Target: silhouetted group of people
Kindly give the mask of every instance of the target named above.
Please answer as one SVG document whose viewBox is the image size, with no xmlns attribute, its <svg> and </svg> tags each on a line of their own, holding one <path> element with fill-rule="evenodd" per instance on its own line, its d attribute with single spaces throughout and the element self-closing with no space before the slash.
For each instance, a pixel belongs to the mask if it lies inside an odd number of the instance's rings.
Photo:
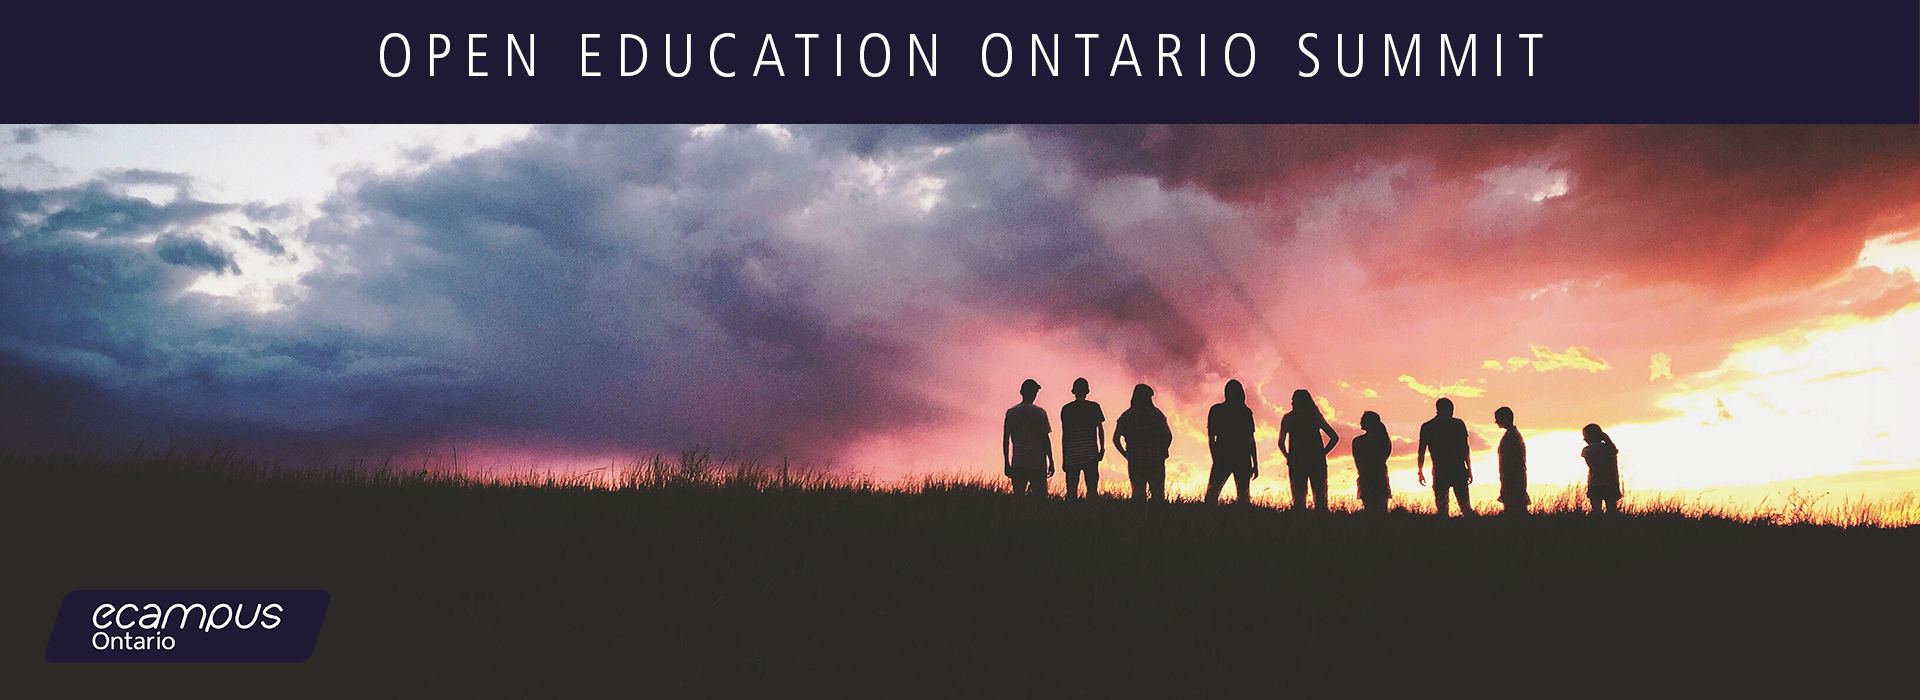
<svg viewBox="0 0 1920 700">
<path fill-rule="evenodd" d="M 1290 410 L 1281 417 L 1278 446 L 1287 464 L 1293 506 L 1316 510 L 1327 511 L 1328 457 L 1341 440 L 1307 389 L 1293 391 Z M 1260 475 L 1253 416 L 1243 385 L 1236 379 L 1225 383 L 1223 400 L 1208 411 L 1206 433 L 1212 464 L 1204 501 L 1216 504 L 1228 480 L 1234 483 L 1240 504 L 1250 504 L 1251 482 Z M 1166 501 L 1166 465 L 1173 436 L 1166 415 L 1153 404 L 1154 389 L 1144 383 L 1135 385 L 1130 406 L 1116 419 L 1110 440 L 1125 460 L 1134 501 Z M 1437 514 L 1448 516 L 1450 497 L 1465 516 L 1475 514 L 1468 492 L 1473 481 L 1469 432 L 1449 398 L 1438 398 L 1434 417 L 1420 425 L 1415 469 L 1421 485 L 1428 486 L 1427 463 L 1432 460 L 1432 486 Z M 1015 494 L 1046 496 L 1048 481 L 1056 471 L 1048 412 L 1035 404 L 1041 385 L 1029 378 L 1021 385 L 1022 402 L 1007 410 L 1003 432 L 1005 471 Z M 1061 470 L 1065 472 L 1067 500 L 1080 498 L 1080 483 L 1084 478 L 1087 497 L 1099 496 L 1100 466 L 1106 455 L 1106 420 L 1100 405 L 1087 399 L 1090 389 L 1086 378 L 1073 382 L 1074 400 L 1061 407 Z M 1392 498 L 1387 463 L 1393 452 L 1393 441 L 1378 413 L 1366 410 L 1359 422 L 1362 433 L 1351 441 L 1359 499 L 1365 512 L 1385 512 Z M 1622 495 L 1617 462 L 1618 448 L 1597 424 L 1584 427 L 1582 456 L 1589 468 L 1587 495 L 1594 514 L 1615 513 Z M 1505 431 L 1497 447 L 1501 485 L 1499 499 L 1506 514 L 1526 514 L 1532 504 L 1527 492 L 1526 447 L 1508 406 L 1494 411 L 1495 423 Z"/>
</svg>

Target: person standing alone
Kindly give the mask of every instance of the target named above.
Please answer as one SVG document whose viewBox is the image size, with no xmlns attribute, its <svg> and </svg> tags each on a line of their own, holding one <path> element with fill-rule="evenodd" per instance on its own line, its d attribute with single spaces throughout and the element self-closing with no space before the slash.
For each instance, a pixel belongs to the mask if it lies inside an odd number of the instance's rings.
<svg viewBox="0 0 1920 700">
<path fill-rule="evenodd" d="M 1099 463 L 1104 460 L 1105 438 L 1104 416 L 1100 404 L 1086 399 L 1090 391 L 1086 378 L 1077 378 L 1072 385 L 1073 401 L 1064 405 L 1059 413 L 1062 427 L 1061 460 L 1066 482 L 1066 499 L 1077 499 L 1081 476 L 1085 477 L 1087 498 L 1097 497 L 1099 492 Z"/>
<path fill-rule="evenodd" d="M 1587 444 L 1582 450 L 1582 456 L 1589 468 L 1587 495 L 1593 515 L 1618 513 L 1619 500 L 1623 497 L 1618 464 L 1619 449 L 1598 424 L 1589 424 L 1583 428 L 1583 438 Z"/>
<path fill-rule="evenodd" d="M 1041 387 L 1034 379 L 1026 379 L 1019 390 L 1023 401 L 1007 410 L 1003 428 L 1003 453 L 1006 475 L 1010 478 L 1014 495 L 1032 494 L 1044 498 L 1047 493 L 1047 481 L 1052 475 L 1055 468 L 1050 436 L 1051 426 L 1046 411 L 1033 403 Z"/>
</svg>

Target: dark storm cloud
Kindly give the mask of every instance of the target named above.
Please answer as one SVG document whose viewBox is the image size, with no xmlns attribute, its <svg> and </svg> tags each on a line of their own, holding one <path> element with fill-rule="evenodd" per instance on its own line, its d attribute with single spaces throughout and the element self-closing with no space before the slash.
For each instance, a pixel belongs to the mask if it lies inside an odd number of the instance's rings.
<svg viewBox="0 0 1920 700">
<path fill-rule="evenodd" d="M 939 171 L 947 177 L 946 201 L 928 235 L 971 274 L 955 286 L 971 305 L 1001 310 L 1015 320 L 1029 319 L 1048 326 L 1119 333 L 1124 336 L 1116 348 L 1133 369 L 1155 376 L 1170 364 L 1193 365 L 1208 364 L 1206 334 L 1124 257 L 1107 244 L 1090 219 L 1084 203 L 1071 196 L 1047 193 L 1036 161 L 1006 157 L 1002 152 L 984 149 L 949 154 Z"/>
<path fill-rule="evenodd" d="M 794 132 L 817 140 L 824 144 L 834 144 L 861 156 L 871 156 L 889 149 L 955 143 L 982 134 L 1004 130 L 1002 125 L 957 125 L 951 124 L 905 125 L 854 124 L 850 125 L 810 125 L 793 127 Z"/>
<path fill-rule="evenodd" d="M 341 222 L 371 220 L 372 226 L 327 221 L 312 227 L 314 241 L 343 252 L 356 277 L 315 276 L 315 304 L 399 315 L 374 333 L 473 371 L 490 400 L 484 412 L 462 420 L 485 431 L 525 430 L 582 442 L 626 447 L 724 443 L 745 450 L 827 457 L 858 438 L 937 420 L 952 400 L 913 383 L 957 340 L 938 336 L 954 310 L 944 305 L 854 313 L 828 300 L 903 293 L 908 287 L 1013 326 L 1105 328 L 1138 336 L 1130 348 L 1142 364 L 1197 361 L 1206 346 L 1199 333 L 1101 241 L 1068 196 L 1041 194 L 1034 168 L 1017 165 L 1018 140 L 970 146 L 932 170 L 945 181 L 945 202 L 920 219 L 881 226 L 835 221 L 860 253 L 803 239 L 790 222 L 843 196 L 833 178 L 850 157 L 880 149 L 949 143 L 974 131 L 797 131 L 790 141 L 748 128 L 726 128 L 700 138 L 679 127 L 549 129 L 522 143 L 460 158 L 416 176 L 365 181 L 352 202 L 339 202 Z M 426 309 L 445 312 L 415 324 L 401 319 Z M 951 276 L 925 275 L 920 268 L 951 269 Z M 933 260 L 902 257 L 917 249 Z M 355 318 L 327 321 L 353 327 Z"/>
<path fill-rule="evenodd" d="M 491 398 L 456 424 L 481 433 L 520 432 L 579 445 L 671 448 L 678 445 L 723 443 L 757 451 L 819 456 L 860 435 L 936 415 L 941 407 L 901 388 L 884 370 L 913 362 L 903 344 L 852 322 L 828 319 L 808 298 L 821 270 L 817 254 L 772 227 L 810 202 L 819 186 L 823 155 L 804 148 L 783 151 L 752 130 L 725 130 L 695 148 L 686 128 L 552 129 L 520 144 L 457 159 L 418 176 L 364 181 L 341 215 L 370 218 L 371 227 L 320 221 L 312 239 L 340 251 L 360 276 L 315 276 L 315 302 L 401 316 L 434 311 L 431 321 L 351 330 L 429 349 L 430 356 L 474 372 L 474 390 Z M 321 321 L 354 327 L 354 318 Z"/>
<path fill-rule="evenodd" d="M 214 204 L 193 199 L 190 179 L 130 170 L 73 189 L 0 193 L 0 209 L 28 239 L 57 244 L 15 302 L 66 320 L 29 335 L 5 351 L 17 369 L 87 385 L 124 414 L 147 413 L 150 422 L 213 434 L 381 436 L 421 435 L 620 449 L 671 449 L 701 443 L 761 454 L 824 458 L 865 436 L 939 422 L 958 399 L 922 382 L 979 339 L 961 328 L 1078 329 L 1144 372 L 1209 363 L 1204 333 L 1102 240 L 1071 192 L 1047 186 L 1048 173 L 1014 134 L 985 128 L 800 128 L 788 135 L 740 126 L 696 135 L 686 127 L 544 128 L 528 140 L 446 161 L 411 175 L 357 177 L 302 234 L 321 260 L 290 307 L 265 316 L 222 310 L 214 299 L 178 293 L 192 271 L 237 272 L 234 254 L 195 232 L 215 214 L 271 215 L 270 206 Z M 954 147 L 924 171 L 943 183 L 940 202 L 923 211 L 901 197 L 875 202 L 873 184 L 850 181 L 895 167 L 867 156 Z M 277 233 L 245 226 L 228 238 L 275 256 L 288 252 Z M 173 186 L 179 196 L 165 205 L 126 195 L 125 186 Z M 6 251 L 9 265 L 28 261 L 17 242 Z"/>
<path fill-rule="evenodd" d="M 262 227 L 251 231 L 245 228 L 235 227 L 236 236 L 262 252 L 275 257 L 288 257 L 289 253 L 279 237 L 266 228 Z"/>
<path fill-rule="evenodd" d="M 167 234 L 159 237 L 154 244 L 155 253 L 165 262 L 178 266 L 207 269 L 221 274 L 232 273 L 237 274 L 241 271 L 228 251 L 202 238 L 190 235 Z"/>
<path fill-rule="evenodd" d="M 1345 203 L 1341 213 L 1367 253 L 1362 260 L 1379 279 L 1404 282 L 1453 277 L 1495 260 L 1511 275 L 1551 281 L 1601 270 L 1643 282 L 1687 282 L 1762 294 L 1833 279 L 1852 265 L 1865 238 L 1920 221 L 1920 143 L 1910 126 L 1806 127 L 1414 126 L 1314 125 L 1036 128 L 1039 140 L 1074 158 L 1089 175 L 1134 174 L 1152 176 L 1171 186 L 1193 185 L 1226 199 L 1273 207 L 1287 220 L 1308 215 L 1307 206 L 1331 198 L 1336 188 L 1400 163 L 1416 166 L 1393 175 L 1378 202 Z M 1568 191 L 1543 201 L 1537 211 L 1494 210 L 1486 202 L 1504 167 L 1566 172 Z M 1294 232 L 1282 226 L 1271 233 L 1284 238 Z"/>
<path fill-rule="evenodd" d="M 25 227 L 25 223 L 16 215 L 32 210 L 39 210 L 45 217 L 31 225 L 33 229 L 54 234 L 64 233 L 88 233 L 111 237 L 151 235 L 177 223 L 201 220 L 233 209 L 231 205 L 196 200 L 186 194 L 182 182 L 156 173 L 131 171 L 73 187 L 41 191 L 14 191 L 7 194 L 8 202 L 0 205 L 0 212 L 12 210 L 15 214 L 14 225 Z M 182 188 L 177 196 L 165 204 L 158 204 L 148 199 L 126 195 L 120 184 L 157 184 Z"/>
<path fill-rule="evenodd" d="M 133 240 L 138 231 L 201 223 L 200 207 L 155 208 L 147 201 L 116 194 L 108 184 L 96 182 L 80 188 L 35 192 L 0 189 L 0 277 L 7 280 L 0 293 L 0 369 L 11 388 L 0 401 L 5 407 L 7 431 L 17 439 L 25 435 L 60 434 L 59 425 L 97 421 L 126 414 L 122 402 L 136 394 L 149 360 L 163 363 L 170 329 L 184 329 L 189 336 L 202 328 L 189 305 L 174 305 L 164 301 L 190 282 L 192 271 L 165 263 L 150 244 Z M 47 412 L 39 407 L 84 404 L 90 409 L 71 413 Z"/>
<path fill-rule="evenodd" d="M 70 135 L 84 133 L 85 128 L 72 124 L 50 124 L 41 126 L 16 127 L 13 131 L 12 141 L 16 144 L 27 145 L 33 145 L 39 143 L 45 134 L 65 134 Z"/>
<path fill-rule="evenodd" d="M 305 327 L 233 308 L 222 300 L 184 291 L 207 271 L 236 273 L 232 257 L 197 233 L 233 207 L 181 197 L 164 206 L 125 193 L 125 183 L 185 182 L 148 173 L 126 178 L 112 176 L 71 188 L 40 191 L 0 190 L 0 302 L 0 402 L 0 438 L 13 445 L 52 447 L 74 441 L 103 447 L 197 436 L 214 445 L 322 433 L 329 439 L 391 430 L 371 427 L 398 413 L 431 414 L 412 397 L 440 406 L 461 405 L 458 369 L 440 366 L 376 342 L 309 332 Z"/>
</svg>

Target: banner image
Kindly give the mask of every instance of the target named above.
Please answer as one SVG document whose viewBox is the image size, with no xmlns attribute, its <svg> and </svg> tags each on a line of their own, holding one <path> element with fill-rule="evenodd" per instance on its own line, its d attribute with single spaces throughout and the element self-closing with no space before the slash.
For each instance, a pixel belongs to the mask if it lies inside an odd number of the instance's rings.
<svg viewBox="0 0 1920 700">
<path fill-rule="evenodd" d="M 0 49 L 8 74 L 0 155 L 0 504 L 11 539 L 6 697 L 606 697 L 1222 697 L 1648 693 L 1699 696 L 1862 693 L 1904 687 L 1920 507 L 1920 353 L 1920 6 L 1893 4 L 1775 10 L 1629 2 L 1598 5 L 1477 4 L 800 6 L 376 5 L 354 1 L 326 7 L 20 7 Z"/>
</svg>

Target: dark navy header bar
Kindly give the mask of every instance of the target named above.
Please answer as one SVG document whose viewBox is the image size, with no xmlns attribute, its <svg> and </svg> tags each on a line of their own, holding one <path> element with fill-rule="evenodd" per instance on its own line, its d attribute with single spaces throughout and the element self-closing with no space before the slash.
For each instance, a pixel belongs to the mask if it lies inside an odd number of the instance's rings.
<svg viewBox="0 0 1920 700">
<path fill-rule="evenodd" d="M 1803 8 L 1678 2 L 1292 3 L 1165 2 L 1148 4 L 886 3 L 752 5 L 736 3 L 398 3 L 351 0 L 295 6 L 232 2 L 105 9 L 84 3 L 40 4 L 13 9 L 0 58 L 8 74 L 7 117 L 21 121 L 247 122 L 607 121 L 966 122 L 1838 123 L 1920 123 L 1920 3 L 1830 3 Z"/>
</svg>

